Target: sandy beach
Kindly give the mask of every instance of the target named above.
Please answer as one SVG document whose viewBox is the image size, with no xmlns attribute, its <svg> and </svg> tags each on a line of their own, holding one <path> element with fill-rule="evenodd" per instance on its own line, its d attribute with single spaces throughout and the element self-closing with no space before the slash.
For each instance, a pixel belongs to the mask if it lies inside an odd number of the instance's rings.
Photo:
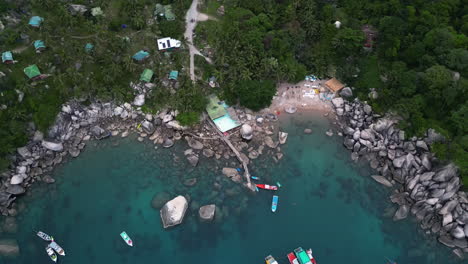
<svg viewBox="0 0 468 264">
<path fill-rule="evenodd" d="M 296 84 L 286 83 L 278 83 L 277 92 L 273 98 L 272 103 L 269 108 L 270 111 L 274 111 L 282 113 L 289 107 L 294 107 L 298 110 L 311 110 L 321 112 L 328 112 L 332 111 L 332 105 L 330 100 L 320 99 L 320 94 L 316 93 L 316 90 L 320 91 L 326 81 L 326 80 L 307 81 L 305 80 Z"/>
</svg>

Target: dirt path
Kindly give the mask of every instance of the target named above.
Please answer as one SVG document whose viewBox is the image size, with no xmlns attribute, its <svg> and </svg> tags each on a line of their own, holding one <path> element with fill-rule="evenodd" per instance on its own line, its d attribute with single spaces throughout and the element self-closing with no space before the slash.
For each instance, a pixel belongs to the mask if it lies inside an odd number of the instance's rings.
<svg viewBox="0 0 468 264">
<path fill-rule="evenodd" d="M 186 15 L 186 30 L 184 36 L 187 41 L 189 47 L 190 61 L 189 72 L 190 70 L 190 77 L 192 81 L 196 80 L 195 72 L 194 57 L 195 55 L 199 55 L 205 58 L 206 61 L 211 64 L 212 60 L 202 55 L 198 49 L 193 45 L 193 32 L 196 26 L 198 21 L 205 21 L 209 19 L 215 19 L 203 13 L 199 13 L 197 9 L 198 4 L 198 0 L 193 0 L 193 1 Z"/>
</svg>

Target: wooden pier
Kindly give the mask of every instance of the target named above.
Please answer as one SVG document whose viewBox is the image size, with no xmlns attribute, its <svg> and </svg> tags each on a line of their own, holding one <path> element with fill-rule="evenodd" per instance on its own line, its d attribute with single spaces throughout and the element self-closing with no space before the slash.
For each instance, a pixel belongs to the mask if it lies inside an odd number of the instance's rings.
<svg viewBox="0 0 468 264">
<path fill-rule="evenodd" d="M 227 137 L 220 131 L 219 130 L 211 119 L 204 114 L 205 119 L 207 119 L 210 124 L 213 128 L 218 133 L 220 137 L 231 149 L 235 154 L 237 158 L 242 165 L 244 170 L 244 177 L 246 178 L 247 184 L 246 182 L 246 187 L 253 191 L 255 191 L 255 187 L 251 182 L 250 175 L 246 161 L 244 161 L 240 153 L 236 148 L 231 142 L 228 137 Z"/>
</svg>

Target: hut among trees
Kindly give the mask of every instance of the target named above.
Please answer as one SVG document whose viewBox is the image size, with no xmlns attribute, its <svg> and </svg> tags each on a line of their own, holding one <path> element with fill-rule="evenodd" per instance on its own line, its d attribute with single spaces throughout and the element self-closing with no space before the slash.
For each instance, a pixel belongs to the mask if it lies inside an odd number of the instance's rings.
<svg viewBox="0 0 468 264">
<path fill-rule="evenodd" d="M 154 73 L 153 71 L 149 69 L 145 69 L 141 75 L 140 77 L 140 81 L 147 82 L 151 82 L 152 76 L 153 78 Z"/>
<path fill-rule="evenodd" d="M 30 26 L 38 28 L 39 26 L 40 28 L 40 26 L 44 20 L 42 17 L 36 16 L 34 16 L 30 18 L 29 23 Z"/>
<path fill-rule="evenodd" d="M 6 64 L 13 64 L 14 62 L 13 56 L 11 51 L 7 51 L 2 53 L 2 62 Z"/>
<path fill-rule="evenodd" d="M 31 65 L 25 68 L 24 67 L 24 72 L 30 80 L 40 80 L 46 77 L 45 75 L 41 74 L 41 73 L 38 67 L 34 64 L 35 65 Z"/>
<path fill-rule="evenodd" d="M 141 50 L 139 51 L 132 56 L 133 59 L 138 62 L 142 62 L 149 57 L 150 54 L 147 51 Z"/>
<path fill-rule="evenodd" d="M 325 82 L 325 87 L 331 91 L 331 92 L 336 93 L 342 89 L 343 87 L 344 89 L 344 84 L 343 84 L 338 80 L 335 78 L 333 78 Z"/>
<path fill-rule="evenodd" d="M 46 45 L 45 47 L 44 41 L 40 40 L 36 40 L 34 43 L 34 48 L 35 46 L 36 53 L 40 53 L 46 49 Z"/>
</svg>

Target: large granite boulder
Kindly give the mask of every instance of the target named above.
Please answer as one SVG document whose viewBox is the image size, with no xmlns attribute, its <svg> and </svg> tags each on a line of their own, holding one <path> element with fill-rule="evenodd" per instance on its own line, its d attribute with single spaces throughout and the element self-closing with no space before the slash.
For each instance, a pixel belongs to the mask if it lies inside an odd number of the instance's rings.
<svg viewBox="0 0 468 264">
<path fill-rule="evenodd" d="M 200 207 L 199 211 L 199 215 L 201 220 L 204 221 L 209 222 L 207 221 L 212 221 L 214 218 L 216 206 L 213 204 L 209 204 L 211 205 L 207 205 Z"/>
<path fill-rule="evenodd" d="M 6 192 L 11 194 L 16 195 L 22 194 L 26 192 L 25 188 L 24 188 L 20 185 L 10 185 L 6 190 Z"/>
<path fill-rule="evenodd" d="M 343 108 L 344 104 L 344 102 L 343 98 L 339 97 L 335 98 L 333 98 L 332 100 L 332 104 L 336 107 L 334 108 Z"/>
<path fill-rule="evenodd" d="M 14 257 L 19 255 L 19 247 L 17 242 L 15 241 L 17 240 L 5 239 L 1 239 L 0 242 L 0 256 L 10 257 Z"/>
<path fill-rule="evenodd" d="M 340 92 L 340 96 L 345 97 L 352 97 L 353 95 L 352 89 L 350 87 L 347 87 L 343 88 Z"/>
<path fill-rule="evenodd" d="M 243 182 L 242 181 L 242 177 L 237 170 L 238 169 L 232 168 L 228 168 L 226 167 L 222 169 L 222 173 L 233 181 L 239 183 Z"/>
<path fill-rule="evenodd" d="M 243 124 L 240 131 L 242 138 L 246 140 L 251 140 L 253 136 L 253 128 L 248 124 Z"/>
<path fill-rule="evenodd" d="M 148 120 L 144 120 L 141 124 L 144 131 L 148 134 L 153 134 L 155 130 L 155 128 L 153 124 L 149 121 Z"/>
<path fill-rule="evenodd" d="M 452 162 L 444 167 L 439 171 L 436 174 L 432 179 L 435 181 L 440 182 L 446 182 L 450 180 L 452 178 L 457 176 L 457 168 Z"/>
<path fill-rule="evenodd" d="M 49 150 L 56 151 L 58 152 L 63 150 L 63 144 L 59 142 L 58 143 L 54 142 L 48 141 L 43 140 L 41 144 L 43 147 Z"/>
<path fill-rule="evenodd" d="M 203 145 L 201 142 L 195 139 L 191 138 L 190 138 L 188 139 L 187 140 L 188 144 L 192 149 L 199 150 L 203 149 L 204 146 Z"/>
<path fill-rule="evenodd" d="M 95 138 L 99 140 L 99 139 L 103 139 L 109 137 L 111 134 L 111 132 L 104 129 L 99 126 L 96 125 L 90 129 L 91 134 L 94 135 Z"/>
<path fill-rule="evenodd" d="M 160 211 L 160 214 L 164 228 L 166 228 L 177 225 L 181 223 L 182 223 L 184 216 L 188 207 L 188 203 L 186 197 L 180 195 L 167 202 Z"/>
<path fill-rule="evenodd" d="M 140 106 L 144 105 L 145 101 L 145 95 L 143 94 L 139 94 L 141 95 L 137 95 L 134 100 L 133 104 L 136 106 Z"/>
<path fill-rule="evenodd" d="M 193 167 L 197 166 L 197 165 L 199 161 L 199 156 L 197 154 L 193 153 L 188 155 L 186 156 L 188 157 L 186 157 L 189 162 Z"/>
<path fill-rule="evenodd" d="M 280 131 L 278 135 L 279 139 L 279 143 L 281 144 L 285 144 L 288 137 L 288 133 L 284 132 L 282 132 Z"/>
<path fill-rule="evenodd" d="M 409 210 L 409 209 L 408 205 L 401 205 L 394 215 L 393 220 L 396 221 L 404 219 L 408 216 Z"/>
</svg>

